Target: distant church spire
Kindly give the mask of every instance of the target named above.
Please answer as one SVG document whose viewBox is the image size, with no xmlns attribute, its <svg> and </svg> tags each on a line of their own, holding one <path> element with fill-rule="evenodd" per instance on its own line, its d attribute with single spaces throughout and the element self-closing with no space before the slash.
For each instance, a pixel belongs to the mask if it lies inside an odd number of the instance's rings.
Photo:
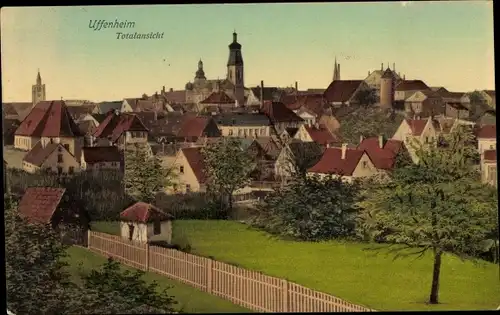
<svg viewBox="0 0 500 315">
<path fill-rule="evenodd" d="M 38 67 L 38 72 L 36 82 L 37 85 L 41 85 L 42 80 L 41 79 L 40 70 Z"/>
<path fill-rule="evenodd" d="M 340 80 L 340 64 L 337 63 L 337 59 L 335 56 L 334 72 L 333 77 L 333 81 L 338 80 Z"/>
<path fill-rule="evenodd" d="M 198 70 L 196 71 L 195 80 L 206 80 L 205 74 L 203 68 L 203 63 L 201 59 L 201 57 L 198 63 Z"/>
<path fill-rule="evenodd" d="M 46 93 L 45 84 L 42 84 L 41 74 L 40 73 L 40 69 L 38 69 L 38 71 L 35 85 L 32 85 L 32 103 L 34 107 L 38 102 L 47 100 L 46 99 Z"/>
</svg>

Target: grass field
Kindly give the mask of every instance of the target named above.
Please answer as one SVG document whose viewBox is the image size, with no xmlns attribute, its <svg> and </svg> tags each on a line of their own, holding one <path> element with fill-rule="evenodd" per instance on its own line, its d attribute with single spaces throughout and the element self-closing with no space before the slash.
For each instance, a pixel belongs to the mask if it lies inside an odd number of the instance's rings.
<svg viewBox="0 0 500 315">
<path fill-rule="evenodd" d="M 210 256 L 217 260 L 235 264 L 248 269 L 257 270 L 269 275 L 287 279 L 298 284 L 337 296 L 351 302 L 379 310 L 459 310 L 494 309 L 500 305 L 500 283 L 497 265 L 485 262 L 474 263 L 469 261 L 464 262 L 452 255 L 444 255 L 441 271 L 440 305 L 426 305 L 430 290 L 432 273 L 432 257 L 430 253 L 420 259 L 404 258 L 393 261 L 392 257 L 386 253 L 365 250 L 368 245 L 357 243 L 327 242 L 317 243 L 298 242 L 278 240 L 265 233 L 252 229 L 245 225 L 232 221 L 199 221 L 179 220 L 174 222 L 173 239 L 184 242 L 188 241 L 192 248 L 192 253 L 204 256 Z M 116 234 L 118 223 L 103 223 L 92 225 L 102 232 Z"/>
<path fill-rule="evenodd" d="M 151 272 L 147 272 L 144 277 L 146 281 L 150 282 L 154 280 L 159 284 L 160 288 L 172 287 L 168 292 L 178 301 L 177 308 L 183 308 L 186 313 L 246 313 L 251 311 L 236 305 L 228 301 L 209 294 L 187 285 L 156 274 Z M 77 282 L 78 281 L 79 267 L 80 262 L 83 272 L 88 272 L 92 269 L 98 268 L 106 261 L 105 257 L 91 252 L 83 248 L 77 247 L 72 247 L 68 249 L 69 258 L 69 271 Z M 133 269 L 125 266 L 122 268 Z"/>
</svg>

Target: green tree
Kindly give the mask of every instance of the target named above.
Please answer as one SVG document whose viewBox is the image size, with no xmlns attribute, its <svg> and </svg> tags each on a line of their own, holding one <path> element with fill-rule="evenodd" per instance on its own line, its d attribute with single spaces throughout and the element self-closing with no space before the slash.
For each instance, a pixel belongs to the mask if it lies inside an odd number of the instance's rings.
<svg viewBox="0 0 500 315">
<path fill-rule="evenodd" d="M 402 115 L 396 114 L 390 111 L 381 109 L 374 107 L 361 107 L 349 112 L 346 116 L 342 118 L 339 133 L 343 141 L 347 143 L 356 144 L 360 142 L 360 136 L 369 137 L 379 136 L 382 135 L 387 138 L 391 138 L 394 134 L 404 118 Z"/>
<path fill-rule="evenodd" d="M 138 200 L 150 203 L 154 201 L 156 194 L 172 184 L 174 173 L 173 169 L 164 169 L 160 158 L 156 156 L 152 156 L 145 150 L 136 147 L 135 149 L 127 150 L 125 156 L 125 174 L 124 178 L 125 190 L 128 194 Z"/>
<path fill-rule="evenodd" d="M 439 283 L 442 257 L 446 251 L 464 258 L 472 258 L 483 250 L 482 243 L 496 227 L 497 199 L 496 190 L 480 183 L 477 170 L 474 166 L 473 155 L 469 153 L 468 141 L 471 137 L 469 129 L 456 128 L 446 139 L 446 146 L 420 146 L 416 152 L 419 157 L 419 163 L 396 169 L 392 172 L 390 182 L 373 185 L 362 205 L 364 209 L 359 217 L 360 231 L 374 240 L 383 241 L 397 245 L 394 250 L 396 258 L 403 255 L 417 255 L 422 256 L 428 251 L 432 251 L 434 260 L 431 289 L 429 297 L 429 304 L 438 304 Z"/>
<path fill-rule="evenodd" d="M 355 97 L 360 106 L 365 107 L 369 107 L 374 104 L 377 103 L 377 94 L 375 89 L 363 89 L 365 90 L 360 90 L 356 95 Z"/>
<path fill-rule="evenodd" d="M 97 270 L 92 270 L 89 274 L 82 276 L 83 285 L 79 293 L 80 299 L 73 307 L 75 312 L 86 314 L 161 314 L 175 313 L 174 305 L 178 303 L 168 294 L 168 288 L 160 291 L 156 282 L 146 283 L 143 279 L 144 272 L 139 270 L 130 271 L 128 270 L 121 270 L 119 263 L 109 257 L 108 261 Z"/>
<path fill-rule="evenodd" d="M 264 203 L 256 207 L 251 216 L 250 224 L 276 235 L 307 241 L 318 241 L 351 236 L 354 234 L 355 221 L 357 212 L 358 183 L 348 183 L 339 178 L 329 176 L 322 178 L 315 176 L 298 177 L 287 185 L 267 196 Z"/>
<path fill-rule="evenodd" d="M 285 163 L 287 167 L 286 171 L 297 176 L 302 177 L 306 177 L 308 169 L 316 164 L 320 160 L 323 153 L 321 146 L 314 142 L 293 142 L 288 145 L 290 150 L 288 155 L 286 156 Z"/>
<path fill-rule="evenodd" d="M 54 231 L 50 225 L 38 225 L 30 224 L 18 215 L 16 202 L 9 197 L 4 200 L 5 218 L 5 246 L 7 301 L 7 308 L 16 314 L 62 314 L 66 306 L 68 294 L 72 289 L 68 274 L 64 270 L 65 264 L 62 259 L 66 254 L 66 247 L 60 241 L 60 236 Z"/>
<path fill-rule="evenodd" d="M 216 195 L 220 202 L 222 208 L 226 208 L 226 201 L 229 211 L 233 211 L 233 196 L 234 192 L 246 186 L 250 180 L 250 175 L 254 168 L 254 163 L 246 152 L 242 150 L 238 139 L 228 138 L 223 138 L 223 141 L 218 141 L 203 148 L 202 153 L 204 157 L 205 167 L 205 173 L 207 177 L 210 192 Z"/>
</svg>

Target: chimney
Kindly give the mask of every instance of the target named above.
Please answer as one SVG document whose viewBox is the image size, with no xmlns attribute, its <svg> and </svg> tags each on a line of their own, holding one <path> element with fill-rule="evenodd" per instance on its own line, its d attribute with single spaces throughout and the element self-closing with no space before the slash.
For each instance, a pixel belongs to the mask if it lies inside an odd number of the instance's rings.
<svg viewBox="0 0 500 315">
<path fill-rule="evenodd" d="M 172 92 L 173 92 L 173 88 L 170 88 L 169 91 Z"/>
<path fill-rule="evenodd" d="M 405 80 L 405 74 L 403 74 L 403 80 Z"/>
<path fill-rule="evenodd" d="M 360 135 L 360 143 L 362 143 L 364 139 L 363 135 Z"/>
<path fill-rule="evenodd" d="M 261 80 L 260 91 L 260 97 L 261 107 L 263 107 L 264 103 L 263 93 L 264 89 L 264 82 L 265 81 Z"/>
<path fill-rule="evenodd" d="M 341 159 L 344 160 L 345 160 L 346 157 L 347 145 L 348 144 L 344 143 L 342 144 L 341 153 Z"/>
<path fill-rule="evenodd" d="M 295 81 L 295 90 L 297 94 L 298 92 L 298 83 L 299 82 Z"/>
<path fill-rule="evenodd" d="M 330 148 L 330 143 L 326 143 L 326 148 Z"/>
<path fill-rule="evenodd" d="M 381 135 L 377 138 L 379 138 L 379 146 L 382 150 L 384 146 L 384 140 L 383 135 Z"/>
</svg>

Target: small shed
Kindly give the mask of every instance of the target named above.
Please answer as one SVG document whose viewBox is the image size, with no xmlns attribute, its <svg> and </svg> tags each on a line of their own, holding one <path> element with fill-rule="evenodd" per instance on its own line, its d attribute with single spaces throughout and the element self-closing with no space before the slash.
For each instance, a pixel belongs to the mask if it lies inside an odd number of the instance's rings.
<svg viewBox="0 0 500 315">
<path fill-rule="evenodd" d="M 172 236 L 172 221 L 173 217 L 150 204 L 143 202 L 137 202 L 121 212 L 120 217 L 121 220 L 120 227 L 122 237 L 126 239 L 143 243 L 147 243 L 150 241 L 165 241 L 171 244 Z"/>
<path fill-rule="evenodd" d="M 30 224 L 49 224 L 61 235 L 61 239 L 64 243 L 85 245 L 87 239 L 86 234 L 89 228 L 89 223 L 90 219 L 87 212 L 77 203 L 72 201 L 65 188 L 39 187 L 31 187 L 27 188 L 18 206 L 18 210 L 21 217 L 25 218 Z"/>
</svg>

